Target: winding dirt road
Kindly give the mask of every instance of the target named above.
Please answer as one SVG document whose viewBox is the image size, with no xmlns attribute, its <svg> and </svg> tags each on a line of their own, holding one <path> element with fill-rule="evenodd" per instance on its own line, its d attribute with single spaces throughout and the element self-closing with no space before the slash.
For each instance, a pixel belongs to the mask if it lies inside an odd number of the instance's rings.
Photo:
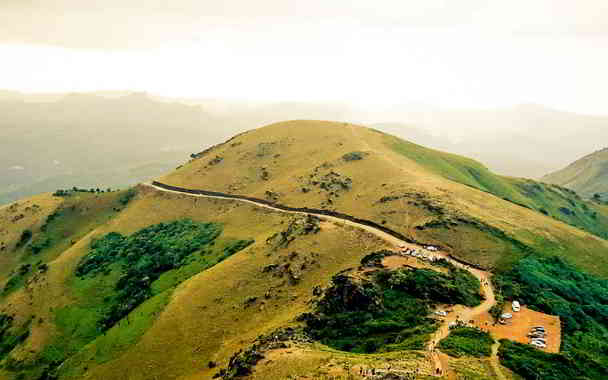
<svg viewBox="0 0 608 380">
<path fill-rule="evenodd" d="M 459 307 L 445 318 L 443 323 L 433 336 L 427 347 L 429 357 L 434 363 L 434 368 L 439 370 L 442 376 L 448 374 L 447 361 L 436 349 L 438 342 L 449 335 L 449 324 L 457 319 L 467 322 L 473 319 L 478 315 L 489 311 L 496 302 L 490 279 L 491 273 L 468 266 L 454 260 L 446 252 L 434 252 L 433 256 L 440 256 L 459 268 L 465 269 L 480 281 L 483 294 L 485 299 L 481 304 L 473 308 Z M 404 247 L 419 249 L 423 248 L 418 245 L 404 241 L 376 228 L 338 217 L 319 214 L 312 212 L 289 211 L 247 199 L 238 199 L 213 195 L 194 194 L 175 190 L 171 190 L 149 183 L 142 184 L 158 191 L 172 193 L 194 197 L 229 200 L 247 203 L 260 207 L 284 213 L 318 216 L 321 220 L 355 227 L 371 233 L 392 245 L 397 249 Z M 492 348 L 492 355 L 491 359 L 497 378 L 504 380 L 505 378 L 500 370 L 496 354 L 498 346 L 495 344 Z"/>
</svg>

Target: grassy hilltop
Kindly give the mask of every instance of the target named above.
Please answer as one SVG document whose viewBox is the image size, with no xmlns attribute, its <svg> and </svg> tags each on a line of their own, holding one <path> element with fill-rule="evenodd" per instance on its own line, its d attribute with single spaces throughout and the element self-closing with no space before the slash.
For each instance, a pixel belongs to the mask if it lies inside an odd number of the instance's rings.
<svg viewBox="0 0 608 380">
<path fill-rule="evenodd" d="M 164 183 L 185 187 L 206 189 L 265 198 L 285 205 L 333 209 L 378 222 L 417 240 L 446 246 L 458 257 L 490 267 L 500 266 L 520 257 L 528 248 L 571 257 L 576 263 L 597 274 L 608 274 L 608 257 L 601 252 L 607 247 L 604 239 L 608 234 L 608 213 L 600 206 L 583 200 L 570 190 L 529 180 L 497 176 L 475 160 L 425 148 L 370 129 L 350 124 L 313 121 L 294 121 L 275 124 L 239 135 L 226 143 L 200 154 L 198 158 L 160 179 Z"/>
<path fill-rule="evenodd" d="M 368 255 L 391 247 L 370 233 L 348 226 L 260 208 L 236 201 L 202 198 L 157 191 L 142 184 L 130 190 L 92 193 L 44 194 L 0 208 L 0 379 L 191 379 L 210 378 L 238 352 L 255 357 L 249 348 L 277 329 L 302 327 L 302 315 L 313 313 L 321 296 L 340 286 L 339 273 L 355 273 Z M 474 160 L 427 149 L 365 127 L 320 121 L 290 121 L 250 131 L 199 154 L 177 170 L 159 179 L 166 184 L 252 196 L 290 206 L 329 209 L 374 221 L 417 241 L 442 246 L 453 256 L 500 272 L 506 296 L 534 285 L 518 279 L 527 273 L 524 258 L 558 256 L 603 281 L 608 275 L 607 214 L 603 206 L 585 201 L 569 190 L 528 180 L 499 177 Z M 409 315 L 403 304 L 413 312 L 428 311 L 447 300 L 441 294 L 424 298 L 410 293 L 427 285 L 453 291 L 455 303 L 476 305 L 478 282 L 451 268 L 436 267 L 401 273 L 399 279 L 385 273 L 372 292 L 386 309 L 383 313 L 337 308 L 317 318 L 348 322 L 350 338 L 367 342 L 357 346 L 327 330 L 316 331 L 317 340 L 302 339 L 294 349 L 278 348 L 257 364 L 252 378 L 275 379 L 331 373 L 335 368 L 389 362 L 431 373 L 421 348 L 436 326 L 426 318 Z M 449 361 L 460 376 L 495 377 L 487 358 L 466 355 Z M 356 316 L 367 325 L 365 331 L 350 323 Z M 476 334 L 465 334 L 455 341 L 476 340 Z M 400 340 L 386 347 L 382 337 Z M 519 368 L 512 354 L 508 368 Z M 393 329 L 406 329 L 411 336 L 396 333 Z M 572 329 L 573 338 L 588 332 Z M 342 283 L 357 291 L 359 283 Z M 396 324 L 394 318 L 412 318 Z M 584 277 L 588 284 L 596 284 L 591 277 Z M 509 378 L 518 376 L 503 368 Z M 509 287 L 520 280 L 522 287 Z"/>
</svg>

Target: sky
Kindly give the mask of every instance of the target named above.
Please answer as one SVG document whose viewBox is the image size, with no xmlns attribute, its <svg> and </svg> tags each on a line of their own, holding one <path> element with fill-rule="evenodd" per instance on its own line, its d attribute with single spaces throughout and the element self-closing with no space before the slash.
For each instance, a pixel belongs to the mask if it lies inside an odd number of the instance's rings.
<svg viewBox="0 0 608 380">
<path fill-rule="evenodd" d="M 260 101 L 329 101 L 376 107 L 413 103 L 452 108 L 488 108 L 533 103 L 573 112 L 591 114 L 608 114 L 608 74 L 608 0 L 377 0 L 373 1 L 351 0 L 220 0 L 107 0 L 96 2 L 77 0 L 1 0 L 0 10 L 0 88 L 29 92 L 80 92 L 106 90 L 131 90 L 175 97 L 246 99 Z"/>
</svg>

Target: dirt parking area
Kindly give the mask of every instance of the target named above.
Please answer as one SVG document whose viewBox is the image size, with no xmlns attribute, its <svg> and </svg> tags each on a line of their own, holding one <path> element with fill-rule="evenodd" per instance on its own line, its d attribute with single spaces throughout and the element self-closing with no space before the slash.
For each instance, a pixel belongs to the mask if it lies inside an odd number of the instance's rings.
<svg viewBox="0 0 608 380">
<path fill-rule="evenodd" d="M 493 326 L 493 319 L 488 312 L 479 315 L 475 320 L 475 324 L 490 332 L 495 339 L 502 339 L 504 338 L 521 343 L 528 344 L 530 339 L 527 335 L 532 327 L 537 326 L 543 326 L 546 331 L 547 348 L 542 350 L 546 352 L 559 353 L 561 342 L 561 326 L 559 317 L 546 314 L 528 309 L 523 305 L 518 313 L 511 310 L 510 303 L 507 303 L 503 312 L 513 314 L 513 318 L 508 320 L 506 325 L 497 324 Z"/>
</svg>

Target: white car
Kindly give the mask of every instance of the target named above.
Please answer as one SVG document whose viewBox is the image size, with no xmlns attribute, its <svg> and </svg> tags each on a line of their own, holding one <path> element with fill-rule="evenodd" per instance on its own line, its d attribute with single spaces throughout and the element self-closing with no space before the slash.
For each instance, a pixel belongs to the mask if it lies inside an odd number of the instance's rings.
<svg viewBox="0 0 608 380">
<path fill-rule="evenodd" d="M 531 344 L 529 345 L 532 345 L 538 348 L 546 348 L 546 344 L 545 344 L 541 342 L 533 341 L 529 343 Z"/>
<path fill-rule="evenodd" d="M 448 313 L 444 311 L 436 311 L 435 314 L 441 316 L 447 316 Z"/>
<path fill-rule="evenodd" d="M 513 301 L 512 304 L 512 310 L 515 312 L 519 312 L 521 307 L 520 303 L 517 301 Z"/>
<path fill-rule="evenodd" d="M 530 341 L 535 342 L 539 342 L 545 344 L 546 344 L 546 339 L 542 338 L 534 338 Z"/>
<path fill-rule="evenodd" d="M 509 319 L 512 318 L 512 314 L 510 313 L 505 313 L 501 315 L 501 318 L 505 319 Z"/>
</svg>

